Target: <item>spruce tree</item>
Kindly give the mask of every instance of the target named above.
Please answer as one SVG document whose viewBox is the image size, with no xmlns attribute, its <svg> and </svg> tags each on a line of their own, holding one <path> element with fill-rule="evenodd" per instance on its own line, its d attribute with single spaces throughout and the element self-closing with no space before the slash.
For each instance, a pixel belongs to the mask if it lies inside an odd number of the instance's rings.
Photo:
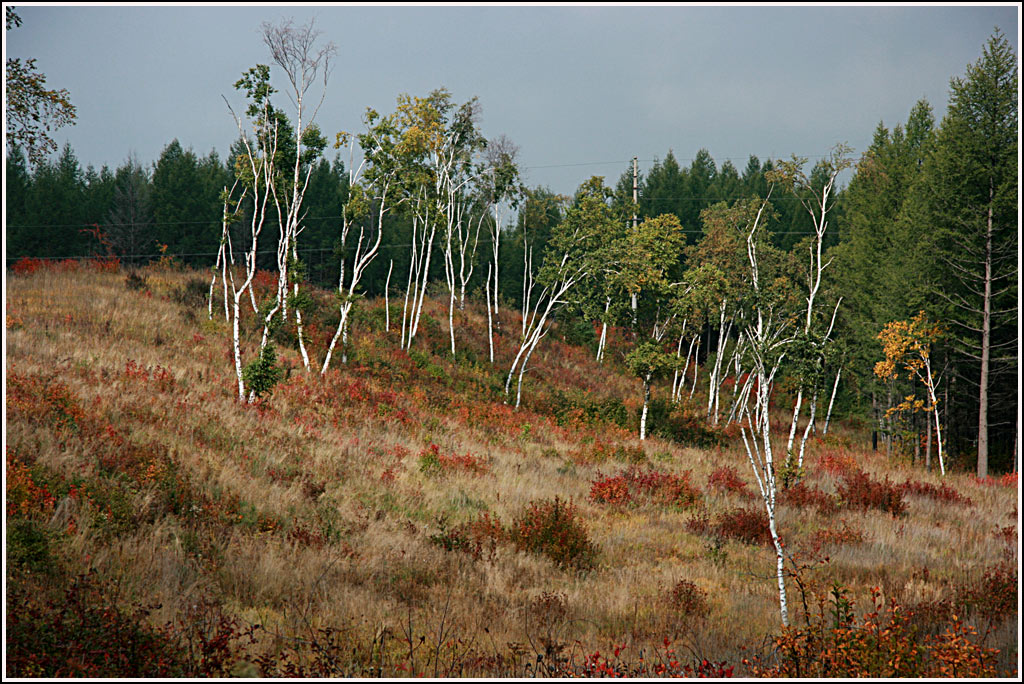
<svg viewBox="0 0 1024 684">
<path fill-rule="evenodd" d="M 935 230 L 943 277 L 935 292 L 954 331 L 958 376 L 977 392 L 977 476 L 987 477 L 990 451 L 990 426 L 1007 422 L 1011 427 L 1016 409 L 1018 236 L 1018 87 L 1017 58 L 998 29 L 986 43 L 981 58 L 967 68 L 966 78 L 952 78 L 949 108 L 937 134 L 935 148 L 924 164 L 921 192 L 929 224 Z M 1012 433 L 1006 431 L 1000 449 L 1009 454 L 1012 444 Z M 1001 416 L 994 421 L 993 409 Z"/>
</svg>

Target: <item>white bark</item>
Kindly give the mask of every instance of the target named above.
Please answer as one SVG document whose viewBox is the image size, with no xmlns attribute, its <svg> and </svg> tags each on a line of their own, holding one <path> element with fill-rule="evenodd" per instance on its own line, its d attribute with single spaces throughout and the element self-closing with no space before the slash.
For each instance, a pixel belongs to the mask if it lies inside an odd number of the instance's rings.
<svg viewBox="0 0 1024 684">
<path fill-rule="evenodd" d="M 814 425 L 817 405 L 817 394 L 812 396 L 809 408 L 809 418 L 802 437 L 800 447 L 798 459 L 798 468 L 802 468 L 804 458 L 806 443 Z"/>
<path fill-rule="evenodd" d="M 390 324 L 389 293 L 390 283 L 393 267 L 393 258 L 389 262 L 389 268 L 385 288 L 385 332 L 389 332 Z"/>
<path fill-rule="evenodd" d="M 694 368 L 693 383 L 688 397 L 692 399 L 692 398 L 696 388 L 699 368 L 698 362 L 700 347 L 700 334 L 699 331 L 695 338 L 696 344 L 696 350 L 694 356 Z"/>
<path fill-rule="evenodd" d="M 494 264 L 488 263 L 488 275 L 485 284 L 485 297 L 487 304 L 488 337 L 489 353 L 489 361 L 493 366 L 494 360 L 494 332 L 492 315 L 491 296 L 491 275 Z"/>
<path fill-rule="evenodd" d="M 579 281 L 586 273 L 570 266 L 570 255 L 566 252 L 560 259 L 557 278 L 552 284 L 543 288 L 533 303 L 528 299 L 524 299 L 523 335 L 517 352 L 507 377 L 505 389 L 506 401 L 511 389 L 511 381 L 518 368 L 519 376 L 516 405 L 518 408 L 523 374 L 526 370 L 526 363 L 547 331 L 546 326 L 551 314 L 564 302 L 563 298 Z M 524 277 L 524 293 L 528 293 L 532 288 L 532 273 L 530 278 L 531 286 L 527 291 Z"/>
<path fill-rule="evenodd" d="M 365 270 L 376 257 L 382 240 L 384 215 L 388 209 L 387 198 L 391 180 L 384 177 L 379 188 L 379 195 L 375 198 L 378 202 L 377 225 L 374 238 L 367 236 L 365 228 L 360 227 L 347 286 L 345 280 L 346 271 L 344 259 L 344 249 L 350 227 L 349 222 L 343 211 L 342 231 L 340 238 L 342 253 L 340 260 L 338 294 L 340 300 L 339 307 L 340 321 L 329 345 L 321 371 L 321 375 L 325 375 L 329 367 L 333 351 L 339 338 L 342 342 L 342 361 L 347 364 L 347 325 L 351 308 Z"/>
<path fill-rule="evenodd" d="M 243 375 L 240 335 L 241 300 L 247 291 L 252 299 L 252 282 L 257 271 L 256 265 L 259 237 L 265 222 L 268 203 L 273 191 L 274 160 L 277 142 L 276 127 L 256 139 L 261 146 L 254 150 L 239 118 L 228 103 L 228 108 L 235 121 L 246 149 L 245 160 L 252 178 L 252 186 L 243 189 L 239 202 L 249 193 L 253 198 L 253 212 L 250 223 L 250 242 L 245 257 L 245 268 L 246 278 L 240 287 L 236 287 L 233 270 L 228 268 L 226 272 L 233 298 L 232 319 L 232 341 L 233 359 L 236 375 L 239 402 L 247 401 L 246 391 Z M 230 240 L 224 242 L 228 247 L 227 261 L 234 262 Z M 224 231 L 228 231 L 226 212 L 223 218 Z M 267 112 L 265 104 L 264 121 Z"/>
<path fill-rule="evenodd" d="M 803 334 L 808 335 L 812 327 L 815 300 L 820 290 L 823 272 L 831 263 L 831 259 L 823 262 L 822 258 L 823 242 L 828 223 L 827 216 L 836 201 L 831 197 L 836 179 L 841 171 L 849 165 L 844 158 L 846 147 L 840 146 L 834 150 L 831 160 L 832 165 L 829 176 L 820 191 L 820 196 L 815 195 L 814 199 L 800 199 L 811 218 L 815 232 L 814 243 L 810 248 L 810 266 L 808 276 L 808 292 Z M 787 459 L 792 457 L 793 444 L 803 398 L 803 390 L 801 386 L 796 399 L 787 444 Z M 797 178 L 797 184 L 810 189 L 810 183 L 800 171 Z M 815 390 L 813 402 L 818 398 Z M 828 333 L 822 343 L 827 343 Z M 801 444 L 801 454 L 805 445 Z"/>
<path fill-rule="evenodd" d="M 605 347 L 607 339 L 607 334 L 608 326 L 607 319 L 611 301 L 611 297 L 606 297 L 606 304 L 602 321 L 601 333 L 596 357 L 596 361 L 600 364 L 603 360 Z"/>
<path fill-rule="evenodd" d="M 313 168 L 313 163 L 307 163 L 303 179 L 302 160 L 305 136 L 312 127 L 317 113 L 325 98 L 330 71 L 330 60 L 337 50 L 332 43 L 316 50 L 314 46 L 319 35 L 312 23 L 297 29 L 287 22 L 277 27 L 265 22 L 262 26 L 264 42 L 270 50 L 274 61 L 284 72 L 291 86 L 288 95 L 292 98 L 295 114 L 294 138 L 295 156 L 292 166 L 291 196 L 284 198 L 285 209 L 282 217 L 281 203 L 275 191 L 281 230 L 278 253 L 279 283 L 277 306 L 266 319 L 261 349 L 266 345 L 269 322 L 280 308 L 284 322 L 288 319 L 287 293 L 289 252 L 293 261 L 298 259 L 297 245 L 298 237 L 303 229 L 301 225 L 301 208 Z M 322 76 L 321 98 L 309 119 L 305 120 L 304 99 L 315 81 Z M 295 308 L 298 343 L 306 372 L 311 370 L 309 356 L 305 346 L 301 311 Z M 293 282 L 292 297 L 297 297 L 300 287 L 298 282 Z"/>
<path fill-rule="evenodd" d="M 436 222 L 433 218 L 430 204 L 426 199 L 426 194 L 424 190 L 417 201 L 413 221 L 413 237 L 412 241 L 409 282 L 411 290 L 407 288 L 406 299 L 411 295 L 411 307 L 408 313 L 408 325 L 406 321 L 406 314 L 403 308 L 403 348 L 409 350 L 417 333 L 425 294 L 434 238 L 436 231 Z"/>
<path fill-rule="evenodd" d="M 650 395 L 650 383 L 651 375 L 647 374 L 643 379 L 643 404 L 640 425 L 640 440 L 643 441 L 646 439 L 646 425 Z"/>
<path fill-rule="evenodd" d="M 828 434 L 828 430 L 838 386 L 842 369 L 841 363 L 837 369 L 837 370 L 832 392 L 827 411 L 822 433 L 824 435 Z"/>
<path fill-rule="evenodd" d="M 776 522 L 776 484 L 769 409 L 771 392 L 775 376 L 785 355 L 785 348 L 793 340 L 784 336 L 788 324 L 786 317 L 758 300 L 752 318 L 745 320 L 743 331 L 753 363 L 752 375 L 756 378 L 756 389 L 748 377 L 739 398 L 741 435 L 768 517 L 769 528 L 776 554 L 776 579 L 778 588 L 781 621 L 785 627 L 789 624 L 784 568 L 784 552 Z M 749 228 L 747 247 L 751 287 L 758 296 L 761 290 L 757 245 L 755 237 L 767 201 L 767 197 Z M 751 394 L 755 397 L 751 406 Z"/>
</svg>

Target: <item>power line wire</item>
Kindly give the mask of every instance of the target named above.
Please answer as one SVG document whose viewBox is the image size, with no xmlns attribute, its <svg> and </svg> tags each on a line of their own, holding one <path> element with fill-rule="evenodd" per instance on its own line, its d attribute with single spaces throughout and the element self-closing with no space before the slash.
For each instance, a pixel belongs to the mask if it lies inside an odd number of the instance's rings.
<svg viewBox="0 0 1024 684">
<path fill-rule="evenodd" d="M 149 258 L 167 257 L 172 258 L 197 257 L 217 257 L 220 252 L 206 252 L 204 253 L 154 253 L 148 254 L 100 255 L 42 256 L 28 256 L 6 257 L 6 261 L 17 261 L 22 259 L 41 260 L 60 260 L 105 259 L 115 256 L 120 259 Z M 336 247 L 329 247 L 315 248 L 309 247 L 296 249 L 301 253 L 326 252 L 334 252 Z M 772 235 L 815 235 L 813 230 L 806 231 L 773 231 Z M 382 244 L 379 249 L 384 250 L 413 247 L 413 243 L 401 243 L 397 244 Z M 679 231 L 688 234 L 704 234 L 703 229 L 684 229 Z M 277 249 L 271 250 L 258 250 L 257 255 L 276 254 Z M 480 238 L 478 244 L 491 244 L 492 240 L 488 238 Z"/>
<path fill-rule="evenodd" d="M 122 227 L 129 227 L 134 226 L 139 228 L 198 225 L 220 225 L 220 221 L 211 219 L 203 221 L 174 221 L 152 222 L 134 224 L 130 223 L 105 223 L 99 224 L 101 228 Z M 749 199 L 751 195 L 739 195 L 731 197 L 646 197 L 641 194 L 639 198 L 651 201 L 697 201 L 732 202 L 743 199 Z M 93 223 L 58 224 L 46 223 L 44 224 L 5 224 L 5 229 L 65 228 L 95 227 Z M 340 214 L 314 217 L 306 217 L 302 222 L 315 221 L 338 220 L 344 218 Z M 781 201 L 801 201 L 800 197 L 783 196 L 775 198 L 772 202 Z M 835 201 L 840 202 L 845 198 L 837 197 Z"/>
</svg>

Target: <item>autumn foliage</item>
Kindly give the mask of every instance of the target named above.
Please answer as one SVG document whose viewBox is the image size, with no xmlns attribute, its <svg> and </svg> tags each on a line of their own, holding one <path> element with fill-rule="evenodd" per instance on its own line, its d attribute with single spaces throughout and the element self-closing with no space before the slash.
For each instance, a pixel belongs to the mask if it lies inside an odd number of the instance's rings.
<svg viewBox="0 0 1024 684">
<path fill-rule="evenodd" d="M 955 677 L 997 677 L 995 663 L 996 650 L 984 646 L 977 631 L 954 614 L 941 634 L 920 639 L 912 622 L 913 613 L 892 600 L 884 602 L 878 589 L 872 591 L 872 609 L 861 618 L 855 616 L 850 599 L 842 588 L 836 584 L 827 600 L 819 604 L 818 611 L 807 626 L 787 629 L 775 641 L 774 647 L 779 656 L 771 662 L 756 657 L 745 661 L 756 677 L 836 678 Z"/>
</svg>

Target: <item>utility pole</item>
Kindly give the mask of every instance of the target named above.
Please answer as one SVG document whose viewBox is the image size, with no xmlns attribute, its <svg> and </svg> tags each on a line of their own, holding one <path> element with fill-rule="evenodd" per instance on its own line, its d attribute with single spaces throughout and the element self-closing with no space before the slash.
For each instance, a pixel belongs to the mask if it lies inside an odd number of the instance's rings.
<svg viewBox="0 0 1024 684">
<path fill-rule="evenodd" d="M 633 214 L 632 221 L 633 229 L 636 230 L 638 226 L 638 217 L 637 213 L 638 199 L 638 169 L 637 165 L 638 161 L 637 155 L 633 157 Z"/>
<path fill-rule="evenodd" d="M 638 201 L 638 185 L 637 156 L 633 157 L 633 206 L 632 227 L 635 233 L 638 227 L 638 217 L 637 213 Z M 636 332 L 637 304 L 638 306 L 637 293 L 633 292 L 631 295 L 631 304 L 633 328 L 633 333 L 635 337 Z"/>
</svg>

